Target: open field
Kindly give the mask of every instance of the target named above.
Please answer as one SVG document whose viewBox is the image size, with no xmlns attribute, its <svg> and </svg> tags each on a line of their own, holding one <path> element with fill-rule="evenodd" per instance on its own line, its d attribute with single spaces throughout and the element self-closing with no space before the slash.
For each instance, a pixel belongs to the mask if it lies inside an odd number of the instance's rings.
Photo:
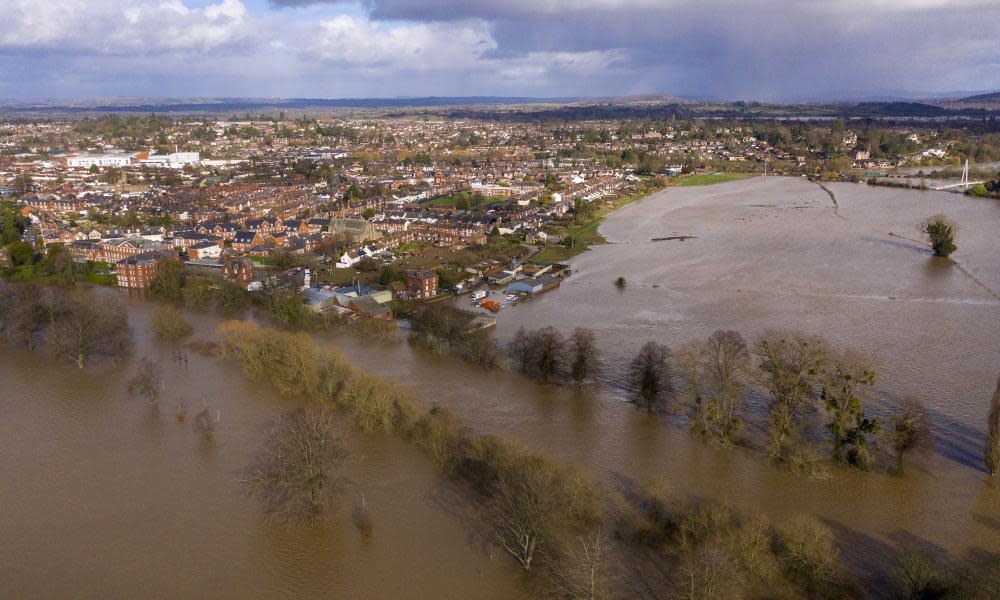
<svg viewBox="0 0 1000 600">
<path fill-rule="evenodd" d="M 670 185 L 678 187 L 698 186 L 715 184 L 741 180 L 756 176 L 755 174 L 747 173 L 727 173 L 706 173 L 680 177 L 672 180 Z"/>
</svg>

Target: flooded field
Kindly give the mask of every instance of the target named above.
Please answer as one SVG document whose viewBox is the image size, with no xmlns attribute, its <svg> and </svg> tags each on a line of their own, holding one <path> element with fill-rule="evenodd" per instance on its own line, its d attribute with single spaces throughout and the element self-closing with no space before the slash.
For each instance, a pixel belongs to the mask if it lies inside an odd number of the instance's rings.
<svg viewBox="0 0 1000 600">
<path fill-rule="evenodd" d="M 135 360 L 121 366 L 101 365 L 82 372 L 41 355 L 0 352 L 0 410 L 4 416 L 0 424 L 0 554 L 4 569 L 1 598 L 517 598 L 525 593 L 518 586 L 518 572 L 507 560 L 490 560 L 489 546 L 468 524 L 470 502 L 440 476 L 428 459 L 392 436 L 360 436 L 345 424 L 343 441 L 350 454 L 338 477 L 331 517 L 317 526 L 288 527 L 265 522 L 258 501 L 246 496 L 239 480 L 261 442 L 263 431 L 274 418 L 300 403 L 274 396 L 266 387 L 247 385 L 237 365 L 187 353 L 187 362 L 174 363 L 173 349 L 141 339 L 136 358 L 148 350 L 165 368 L 166 386 L 159 410 L 127 393 L 123 379 L 131 375 Z M 372 539 L 362 539 L 352 522 L 352 512 L 363 500 L 374 520 Z M 206 406 L 218 420 L 210 439 L 193 431 L 191 415 Z M 130 302 L 131 319 L 141 335 L 148 305 Z M 196 318 L 198 335 L 211 334 L 216 319 Z M 175 413 L 179 401 L 188 406 L 189 418 L 178 423 Z"/>
<path fill-rule="evenodd" d="M 676 499 L 712 498 L 778 522 L 799 512 L 815 515 L 835 530 L 849 565 L 864 584 L 883 581 L 896 544 L 912 542 L 956 553 L 973 547 L 1000 553 L 1000 488 L 988 483 L 980 466 L 986 407 L 1000 368 L 1000 204 L 956 195 L 831 184 L 838 206 L 818 185 L 799 179 L 760 178 L 712 186 L 668 189 L 611 215 L 600 230 L 610 242 L 573 259 L 574 274 L 556 291 L 500 312 L 497 335 L 505 340 L 520 326 L 592 327 L 605 358 L 601 385 L 582 390 L 539 386 L 511 372 L 485 372 L 450 359 L 423 356 L 404 343 L 376 343 L 344 335 L 317 335 L 357 366 L 405 385 L 427 400 L 449 405 L 475 430 L 519 439 L 527 446 L 588 467 L 608 492 L 658 480 Z M 53 363 L 45 356 L 5 350 L 0 353 L 0 453 L 0 558 L 5 566 L 1 597 L 187 597 L 514 598 L 531 596 L 514 567 L 483 539 L 465 493 L 441 479 L 425 456 L 396 439 L 358 434 L 345 425 L 344 436 L 352 457 L 342 470 L 335 511 L 320 527 L 291 529 L 268 524 L 238 482 L 269 421 L 297 403 L 245 382 L 236 364 L 189 353 L 187 363 L 175 364 L 171 349 L 145 339 L 147 303 L 130 299 L 130 315 L 140 339 L 136 358 L 149 351 L 167 368 L 167 386 L 159 411 L 126 393 L 124 382 L 136 363 L 79 370 Z M 867 352 L 879 360 L 881 408 L 912 394 L 930 408 L 939 444 L 929 463 L 901 478 L 834 468 L 830 480 L 807 480 L 770 465 L 755 451 L 716 448 L 698 441 L 673 419 L 648 415 L 630 405 L 619 374 L 638 346 L 651 338 L 675 346 L 719 328 L 736 329 L 748 337 L 772 327 L 822 333 L 835 344 Z M 940 211 L 961 224 L 955 262 L 936 260 L 916 241 L 918 222 Z M 173 417 L 177 403 L 214 410 L 220 419 L 210 442 Z M 365 542 L 351 524 L 351 510 L 363 496 L 374 517 L 374 538 Z M 218 317 L 191 314 L 198 338 L 212 338 Z M 629 282 L 623 291 L 612 284 L 619 275 Z M 651 239 L 692 235 L 684 241 Z"/>
</svg>

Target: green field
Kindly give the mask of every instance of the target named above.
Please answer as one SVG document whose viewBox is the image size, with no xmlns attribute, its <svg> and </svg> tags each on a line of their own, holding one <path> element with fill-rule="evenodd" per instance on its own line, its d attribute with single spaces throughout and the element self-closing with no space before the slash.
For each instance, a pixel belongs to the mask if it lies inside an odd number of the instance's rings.
<svg viewBox="0 0 1000 600">
<path fill-rule="evenodd" d="M 428 207 L 440 207 L 445 206 L 454 207 L 456 202 L 457 197 L 453 195 L 449 195 L 431 199 L 421 203 L 421 206 Z M 502 204 L 508 201 L 510 198 L 498 197 L 483 197 L 478 206 L 478 207 L 483 208 L 498 204 Z"/>
<path fill-rule="evenodd" d="M 677 178 L 671 181 L 670 185 L 682 187 L 708 185 L 740 180 L 756 176 L 756 174 L 748 173 L 712 173 L 710 174 L 699 174 Z"/>
<path fill-rule="evenodd" d="M 653 189 L 639 192 L 619 199 L 609 206 L 604 207 L 592 218 L 586 222 L 570 229 L 565 234 L 565 239 L 573 238 L 573 247 L 567 247 L 561 244 L 547 246 L 538 254 L 531 258 L 535 261 L 550 263 L 564 261 L 585 251 L 592 245 L 605 243 L 605 239 L 598 233 L 598 228 L 608 214 L 621 207 L 646 197 L 657 190 Z"/>
</svg>

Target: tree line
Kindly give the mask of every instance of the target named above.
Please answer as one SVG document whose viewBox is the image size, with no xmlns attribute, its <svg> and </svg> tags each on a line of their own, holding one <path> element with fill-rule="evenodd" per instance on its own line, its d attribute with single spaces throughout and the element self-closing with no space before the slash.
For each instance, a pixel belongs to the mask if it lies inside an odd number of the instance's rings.
<svg viewBox="0 0 1000 600">
<path fill-rule="evenodd" d="M 859 596 L 862 590 L 845 573 L 830 527 L 812 518 L 795 518 L 778 525 L 739 515 L 725 505 L 674 500 L 657 489 L 603 490 L 581 467 L 563 464 L 511 441 L 473 432 L 451 410 L 439 405 L 427 406 L 400 387 L 351 368 L 338 352 L 320 349 L 307 334 L 260 328 L 246 321 L 227 321 L 217 328 L 227 355 L 237 359 L 250 380 L 271 382 L 278 392 L 304 398 L 307 406 L 277 418 L 242 478 L 248 492 L 259 499 L 268 518 L 295 521 L 320 519 L 331 507 L 330 487 L 345 453 L 336 436 L 336 415 L 342 415 L 364 432 L 393 434 L 421 449 L 445 475 L 473 493 L 476 528 L 530 576 L 526 579 L 539 596 L 558 598 L 670 597 L 727 598 L 758 596 L 836 598 Z M 961 570 L 923 569 L 927 558 L 904 548 L 892 570 L 894 587 L 902 597 L 925 597 L 926 589 L 963 590 L 997 590 L 995 556 L 970 557 Z M 715 344 L 735 344 L 731 335 L 718 335 Z M 370 537 L 373 523 L 367 515 L 361 533 Z"/>
<path fill-rule="evenodd" d="M 918 400 L 907 397 L 888 417 L 876 418 L 869 413 L 876 396 L 877 369 L 872 359 L 853 351 L 834 348 L 821 336 L 788 331 L 768 331 L 748 342 L 736 331 L 719 329 L 703 340 L 691 342 L 674 351 L 661 342 L 647 341 L 626 365 L 622 376 L 633 401 L 648 411 L 681 415 L 693 434 L 722 445 L 753 445 L 747 421 L 754 416 L 746 405 L 751 394 L 762 394 L 766 398 L 763 449 L 771 459 L 805 475 L 820 475 L 820 455 L 811 426 L 821 423 L 834 460 L 864 471 L 883 464 L 890 473 L 902 474 L 908 456 L 928 453 L 935 443 L 927 412 Z M 592 330 L 577 327 L 568 338 L 550 326 L 534 330 L 519 329 L 507 346 L 507 355 L 513 367 L 538 381 L 548 383 L 580 383 L 597 375 L 600 361 Z M 989 418 L 985 465 L 992 475 L 1000 471 L 1000 391 L 997 392 Z"/>
<path fill-rule="evenodd" d="M 98 298 L 94 292 L 78 289 L 70 291 L 29 283 L 8 283 L 0 280 L 0 333 L 11 344 L 31 350 L 42 349 L 81 368 L 93 360 L 101 358 L 116 360 L 127 355 L 132 348 L 132 334 L 123 305 L 115 298 L 104 297 Z"/>
</svg>

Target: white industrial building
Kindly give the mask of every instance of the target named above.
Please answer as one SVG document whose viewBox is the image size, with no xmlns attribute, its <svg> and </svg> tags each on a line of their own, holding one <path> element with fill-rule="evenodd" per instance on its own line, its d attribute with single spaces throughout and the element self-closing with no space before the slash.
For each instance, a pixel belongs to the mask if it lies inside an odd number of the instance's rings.
<svg viewBox="0 0 1000 600">
<path fill-rule="evenodd" d="M 93 166 L 104 167 L 123 167 L 131 165 L 136 157 L 135 153 L 114 152 L 116 153 L 92 154 L 83 154 L 66 157 L 68 167 L 75 168 L 89 168 Z"/>
<path fill-rule="evenodd" d="M 200 163 L 200 153 L 196 152 L 175 152 L 175 153 L 160 155 L 152 155 L 143 160 L 139 161 L 141 165 L 153 167 L 180 169 L 187 165 Z"/>
</svg>

